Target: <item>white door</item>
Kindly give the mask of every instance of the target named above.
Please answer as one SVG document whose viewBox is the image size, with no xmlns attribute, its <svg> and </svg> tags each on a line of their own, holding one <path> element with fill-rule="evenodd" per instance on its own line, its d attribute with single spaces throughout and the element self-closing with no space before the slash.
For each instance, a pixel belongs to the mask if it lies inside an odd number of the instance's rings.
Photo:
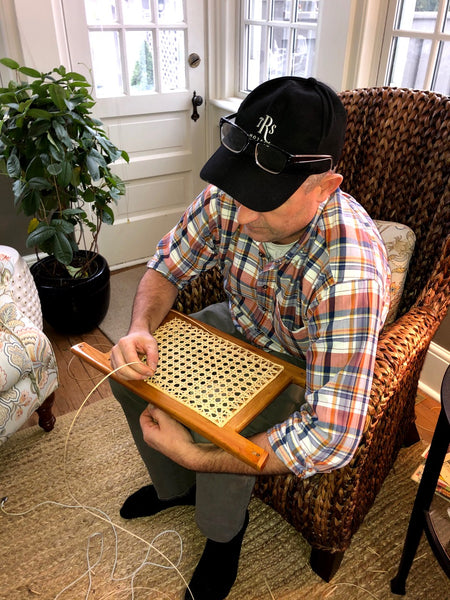
<svg viewBox="0 0 450 600">
<path fill-rule="evenodd" d="M 203 0 L 63 0 L 64 18 L 72 70 L 82 73 L 94 81 L 95 115 L 100 119 L 113 142 L 130 155 L 130 163 L 117 163 L 113 169 L 125 180 L 127 192 L 115 209 L 116 218 L 114 226 L 103 226 L 100 241 L 100 251 L 112 265 L 137 262 L 152 255 L 156 244 L 165 232 L 173 226 L 184 209 L 203 187 L 198 174 L 206 159 L 205 150 L 206 121 L 204 101 L 197 109 L 199 119 L 191 119 L 194 110 L 192 99 L 194 92 L 201 97 L 205 92 L 204 19 Z"/>
</svg>

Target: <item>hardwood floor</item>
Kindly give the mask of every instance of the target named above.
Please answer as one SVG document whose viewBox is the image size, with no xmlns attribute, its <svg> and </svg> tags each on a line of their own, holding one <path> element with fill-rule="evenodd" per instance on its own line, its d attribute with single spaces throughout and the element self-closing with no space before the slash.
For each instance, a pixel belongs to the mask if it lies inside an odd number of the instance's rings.
<svg viewBox="0 0 450 600">
<path fill-rule="evenodd" d="M 62 335 L 47 325 L 44 330 L 53 345 L 59 369 L 60 386 L 56 391 L 56 397 L 53 411 L 56 417 L 78 409 L 96 384 L 101 380 L 102 376 L 98 371 L 72 354 L 70 350 L 71 346 L 84 341 L 103 351 L 109 350 L 111 346 L 109 339 L 98 329 L 81 336 Z M 419 392 L 417 397 L 416 410 L 416 424 L 421 438 L 428 444 L 431 440 L 438 417 L 440 405 L 437 401 Z M 92 394 L 86 404 L 89 404 L 111 395 L 110 384 L 106 381 L 99 386 Z M 37 416 L 35 413 L 23 427 L 37 424 Z"/>
</svg>

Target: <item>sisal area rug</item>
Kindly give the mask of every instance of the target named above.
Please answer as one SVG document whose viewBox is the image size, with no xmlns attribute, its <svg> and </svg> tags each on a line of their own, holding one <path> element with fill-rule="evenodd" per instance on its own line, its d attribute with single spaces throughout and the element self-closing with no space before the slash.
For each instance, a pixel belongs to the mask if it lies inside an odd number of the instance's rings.
<svg viewBox="0 0 450 600">
<path fill-rule="evenodd" d="M 0 600 L 82 600 L 177 600 L 183 597 L 185 587 L 203 550 L 204 540 L 194 524 L 192 507 L 177 507 L 153 517 L 127 522 L 119 517 L 118 510 L 126 495 L 148 482 L 146 471 L 141 463 L 120 408 L 113 398 L 94 403 L 81 411 L 74 422 L 74 413 L 59 418 L 53 431 L 47 434 L 36 426 L 17 432 L 0 450 L 0 497 L 9 496 L 3 510 L 21 515 L 0 513 Z M 388 583 L 396 571 L 412 504 L 417 488 L 410 476 L 419 461 L 423 447 L 419 444 L 402 451 L 375 504 L 353 541 L 335 578 L 328 585 L 313 573 L 308 565 L 309 547 L 300 535 L 271 509 L 255 498 L 250 505 L 250 522 L 244 541 L 238 577 L 228 600 L 393 600 Z M 422 541 L 407 584 L 407 600 L 449 600 L 448 581 L 434 559 L 426 541 Z"/>
</svg>

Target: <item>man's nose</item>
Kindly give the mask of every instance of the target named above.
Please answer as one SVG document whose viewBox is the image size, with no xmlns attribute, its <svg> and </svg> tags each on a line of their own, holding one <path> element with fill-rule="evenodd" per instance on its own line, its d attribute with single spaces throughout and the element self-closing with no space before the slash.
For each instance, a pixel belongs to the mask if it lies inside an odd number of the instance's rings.
<svg viewBox="0 0 450 600">
<path fill-rule="evenodd" d="M 248 208 L 237 202 L 236 201 L 236 205 L 238 209 L 237 214 L 237 220 L 240 225 L 245 225 L 254 221 L 259 217 L 259 213 Z"/>
</svg>

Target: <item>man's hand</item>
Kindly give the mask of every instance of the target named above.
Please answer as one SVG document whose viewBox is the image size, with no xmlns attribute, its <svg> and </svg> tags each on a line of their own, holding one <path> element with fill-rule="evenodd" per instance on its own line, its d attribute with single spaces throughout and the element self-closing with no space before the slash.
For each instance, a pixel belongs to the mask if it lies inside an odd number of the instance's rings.
<svg viewBox="0 0 450 600">
<path fill-rule="evenodd" d="M 199 443 L 195 442 L 189 430 L 160 409 L 149 404 L 140 416 L 140 423 L 143 434 L 144 441 L 151 447 L 187 469 L 199 472 L 232 473 L 254 475 L 259 474 L 256 469 L 211 443 Z M 249 439 L 269 452 L 269 457 L 262 474 L 283 474 L 291 472 L 277 457 L 271 448 L 266 433 L 261 433 Z"/>
<path fill-rule="evenodd" d="M 144 440 L 149 446 L 172 459 L 174 461 L 186 468 L 192 468 L 193 462 L 198 451 L 197 447 L 188 429 L 160 409 L 150 404 L 149 404 L 140 416 L 140 423 Z"/>
<path fill-rule="evenodd" d="M 117 374 L 120 378 L 131 380 L 143 380 L 153 375 L 156 369 L 158 360 L 158 347 L 155 338 L 146 330 L 135 331 L 120 339 L 118 343 L 112 348 L 111 355 L 111 364 L 114 369 L 118 369 Z M 146 363 L 142 362 L 141 357 L 146 356 Z"/>
<path fill-rule="evenodd" d="M 156 369 L 158 361 L 158 352 L 157 343 L 151 333 L 155 331 L 169 311 L 173 304 L 178 291 L 176 286 L 172 284 L 162 275 L 152 269 L 148 269 L 143 276 L 139 284 L 134 301 L 130 328 L 128 334 L 121 339 L 113 348 L 111 354 L 111 363 L 114 369 L 120 368 L 116 375 L 129 380 L 142 380 L 152 376 Z M 146 357 L 147 365 L 140 360 L 142 356 Z M 133 363 L 126 367 L 127 363 Z"/>
</svg>

